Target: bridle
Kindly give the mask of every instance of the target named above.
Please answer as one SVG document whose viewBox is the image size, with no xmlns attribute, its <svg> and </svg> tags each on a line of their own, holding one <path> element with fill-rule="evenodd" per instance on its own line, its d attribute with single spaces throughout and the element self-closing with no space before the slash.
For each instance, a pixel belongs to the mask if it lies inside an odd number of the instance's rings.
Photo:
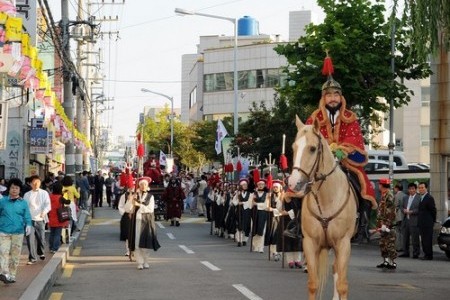
<svg viewBox="0 0 450 300">
<path fill-rule="evenodd" d="M 305 175 L 308 179 L 307 186 L 310 186 L 315 182 L 321 181 L 320 187 L 329 175 L 330 176 L 336 169 L 338 164 L 337 161 L 331 171 L 326 174 L 320 174 L 319 171 L 320 163 L 324 164 L 323 163 L 323 149 L 322 138 L 320 134 L 315 132 L 314 131 L 314 135 L 318 138 L 318 142 L 317 153 L 314 163 L 309 172 L 307 172 L 299 166 L 293 166 L 293 170 L 296 170 L 300 172 Z"/>
</svg>

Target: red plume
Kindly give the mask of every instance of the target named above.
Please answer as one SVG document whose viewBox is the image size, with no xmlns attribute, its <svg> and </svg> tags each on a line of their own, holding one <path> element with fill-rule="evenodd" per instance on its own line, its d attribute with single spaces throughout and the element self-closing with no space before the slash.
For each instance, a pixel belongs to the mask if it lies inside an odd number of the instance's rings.
<svg viewBox="0 0 450 300">
<path fill-rule="evenodd" d="M 239 159 L 236 165 L 236 170 L 237 172 L 241 172 L 243 167 L 242 168 L 242 164 L 240 160 Z"/>
<path fill-rule="evenodd" d="M 334 73 L 334 69 L 333 64 L 331 59 L 332 58 L 328 56 L 328 52 L 327 55 L 324 60 L 322 71 L 322 74 L 325 76 L 329 76 L 333 74 Z"/>
<path fill-rule="evenodd" d="M 273 178 L 271 174 L 269 174 L 267 178 L 267 184 L 266 182 L 267 188 L 271 189 L 273 184 Z"/>
<path fill-rule="evenodd" d="M 288 168 L 287 157 L 283 154 L 281 154 L 279 161 L 280 163 L 280 167 L 282 171 L 283 169 L 283 171 L 287 169 Z"/>
<path fill-rule="evenodd" d="M 253 170 L 253 178 L 255 183 L 259 181 L 260 180 L 260 176 L 259 169 L 257 168 Z"/>
<path fill-rule="evenodd" d="M 140 159 L 141 158 L 144 156 L 144 148 L 143 144 L 139 143 L 137 150 L 137 155 Z"/>
</svg>

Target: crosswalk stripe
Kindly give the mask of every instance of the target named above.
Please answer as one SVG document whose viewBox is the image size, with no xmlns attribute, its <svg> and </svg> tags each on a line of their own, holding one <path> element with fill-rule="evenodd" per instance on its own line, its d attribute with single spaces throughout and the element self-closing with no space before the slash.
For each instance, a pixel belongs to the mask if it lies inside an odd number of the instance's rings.
<svg viewBox="0 0 450 300">
<path fill-rule="evenodd" d="M 175 238 L 175 236 L 171 233 L 167 233 L 167 235 L 169 238 L 170 239 L 174 240 Z"/>
<path fill-rule="evenodd" d="M 214 271 L 220 271 L 221 269 L 219 268 L 207 261 L 202 261 L 200 262 L 211 270 Z"/>
<path fill-rule="evenodd" d="M 194 254 L 195 252 L 184 245 L 179 245 L 180 248 L 184 250 L 187 254 Z"/>
<path fill-rule="evenodd" d="M 263 299 L 255 294 L 250 290 L 248 288 L 241 284 L 233 284 L 232 286 L 238 290 L 240 292 L 247 298 L 250 300 L 263 300 Z"/>
<path fill-rule="evenodd" d="M 166 227 L 160 222 L 156 222 L 156 223 L 160 229 L 164 229 Z"/>
</svg>

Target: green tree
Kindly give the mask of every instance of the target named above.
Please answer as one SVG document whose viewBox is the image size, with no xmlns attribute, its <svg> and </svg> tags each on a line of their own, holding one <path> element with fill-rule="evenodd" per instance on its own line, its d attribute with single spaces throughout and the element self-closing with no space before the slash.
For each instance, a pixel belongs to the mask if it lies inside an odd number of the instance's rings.
<svg viewBox="0 0 450 300">
<path fill-rule="evenodd" d="M 395 108 L 409 103 L 412 92 L 402 83 L 404 79 L 418 79 L 427 77 L 430 73 L 429 68 L 425 61 L 415 60 L 407 60 L 402 56 L 407 52 L 414 52 L 413 48 L 406 42 L 407 28 L 403 26 L 405 20 L 396 20 L 397 25 L 396 38 L 399 52 L 396 56 L 396 70 L 393 76 L 391 69 L 391 48 L 390 27 L 384 18 L 385 7 L 382 0 L 375 0 L 373 6 L 369 0 L 317 0 L 318 4 L 322 7 L 326 15 L 324 22 L 318 25 L 309 25 L 306 29 L 306 36 L 302 37 L 295 43 L 276 46 L 276 51 L 287 58 L 288 65 L 285 70 L 288 76 L 288 84 L 278 89 L 281 103 L 285 105 L 287 110 L 293 110 L 304 114 L 303 119 L 316 107 L 321 96 L 321 87 L 326 78 L 320 74 L 326 49 L 333 59 L 335 71 L 333 77 L 341 83 L 348 107 L 354 110 L 366 123 L 364 129 L 371 122 L 379 121 L 375 111 L 387 112 L 389 107 L 386 102 L 380 101 L 380 97 L 393 98 Z"/>
</svg>

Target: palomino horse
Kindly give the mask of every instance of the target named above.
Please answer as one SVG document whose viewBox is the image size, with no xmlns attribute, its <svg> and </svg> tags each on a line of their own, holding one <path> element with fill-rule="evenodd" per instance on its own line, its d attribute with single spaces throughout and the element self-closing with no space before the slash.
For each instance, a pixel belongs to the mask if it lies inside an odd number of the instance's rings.
<svg viewBox="0 0 450 300">
<path fill-rule="evenodd" d="M 346 300 L 348 296 L 348 289 L 347 272 L 351 249 L 350 240 L 355 231 L 356 213 L 356 196 L 346 176 L 336 162 L 327 142 L 321 135 L 317 120 L 311 125 L 304 125 L 296 115 L 296 124 L 298 131 L 293 147 L 293 170 L 288 182 L 290 190 L 296 193 L 304 193 L 301 218 L 304 252 L 308 266 L 308 287 L 310 300 L 316 299 L 317 294 L 321 298 L 328 274 L 328 254 L 330 249 L 334 249 L 335 259 L 333 266 L 334 292 L 333 300 Z"/>
</svg>

